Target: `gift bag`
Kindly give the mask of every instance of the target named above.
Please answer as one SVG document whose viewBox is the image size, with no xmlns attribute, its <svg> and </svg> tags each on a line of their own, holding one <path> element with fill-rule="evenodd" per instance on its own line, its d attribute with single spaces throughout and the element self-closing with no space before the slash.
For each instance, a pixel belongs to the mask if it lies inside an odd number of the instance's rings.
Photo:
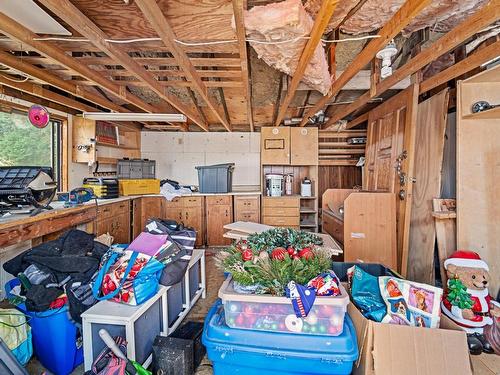
<svg viewBox="0 0 500 375">
<path fill-rule="evenodd" d="M 131 305 L 138 305 L 143 303 L 156 294 L 159 285 L 159 281 L 164 265 L 153 257 L 149 255 L 126 249 L 112 247 L 103 257 L 98 275 L 92 289 L 94 297 L 99 300 L 112 300 Z"/>
</svg>

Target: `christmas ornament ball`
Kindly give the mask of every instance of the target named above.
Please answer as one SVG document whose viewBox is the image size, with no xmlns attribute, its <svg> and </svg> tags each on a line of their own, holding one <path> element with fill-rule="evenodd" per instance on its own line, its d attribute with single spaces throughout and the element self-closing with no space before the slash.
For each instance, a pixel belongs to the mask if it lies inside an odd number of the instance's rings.
<svg viewBox="0 0 500 375">
<path fill-rule="evenodd" d="M 312 325 L 316 325 L 318 322 L 318 317 L 314 312 L 310 312 L 306 318 L 303 319 L 309 324 Z"/>
<path fill-rule="evenodd" d="M 238 304 L 234 303 L 230 303 L 228 307 L 229 311 L 230 312 L 235 313 L 233 312 L 237 312 L 239 308 Z"/>
</svg>

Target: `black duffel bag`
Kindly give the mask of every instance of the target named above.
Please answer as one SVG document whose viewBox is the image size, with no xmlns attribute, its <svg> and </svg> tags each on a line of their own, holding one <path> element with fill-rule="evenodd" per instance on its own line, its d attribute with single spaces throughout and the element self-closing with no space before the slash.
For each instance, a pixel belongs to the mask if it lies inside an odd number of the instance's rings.
<svg viewBox="0 0 500 375">
<path fill-rule="evenodd" d="M 192 228 L 186 227 L 172 220 L 165 220 L 153 218 L 146 223 L 145 231 L 152 234 L 168 234 L 175 246 L 175 250 L 170 252 L 170 256 L 161 261 L 166 265 L 162 273 L 160 280 L 160 284 L 166 286 L 171 286 L 177 284 L 183 279 L 189 264 L 196 239 L 196 231 Z"/>
</svg>

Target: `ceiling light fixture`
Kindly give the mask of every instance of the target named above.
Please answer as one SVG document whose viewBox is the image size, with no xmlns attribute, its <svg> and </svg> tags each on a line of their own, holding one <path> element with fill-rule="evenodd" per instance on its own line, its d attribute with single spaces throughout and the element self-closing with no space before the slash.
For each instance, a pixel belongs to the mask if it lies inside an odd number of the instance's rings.
<svg viewBox="0 0 500 375">
<path fill-rule="evenodd" d="M 182 114 L 152 113 L 126 113 L 104 112 L 84 112 L 83 117 L 88 119 L 108 121 L 129 121 L 152 122 L 162 121 L 167 122 L 181 122 L 183 123 L 187 122 L 187 117 Z"/>
</svg>

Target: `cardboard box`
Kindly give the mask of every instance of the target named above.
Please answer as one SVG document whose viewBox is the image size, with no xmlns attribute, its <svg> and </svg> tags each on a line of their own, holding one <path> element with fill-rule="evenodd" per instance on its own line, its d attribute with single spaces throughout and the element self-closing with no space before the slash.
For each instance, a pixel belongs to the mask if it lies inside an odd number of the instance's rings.
<svg viewBox="0 0 500 375">
<path fill-rule="evenodd" d="M 351 302 L 348 307 L 348 312 L 354 324 L 356 331 L 360 356 L 353 369 L 353 374 L 388 375 L 393 374 L 416 375 L 468 375 L 472 374 L 465 332 L 445 316 L 441 317 L 441 328 L 434 329 L 395 325 L 375 322 L 365 318 Z"/>
</svg>

